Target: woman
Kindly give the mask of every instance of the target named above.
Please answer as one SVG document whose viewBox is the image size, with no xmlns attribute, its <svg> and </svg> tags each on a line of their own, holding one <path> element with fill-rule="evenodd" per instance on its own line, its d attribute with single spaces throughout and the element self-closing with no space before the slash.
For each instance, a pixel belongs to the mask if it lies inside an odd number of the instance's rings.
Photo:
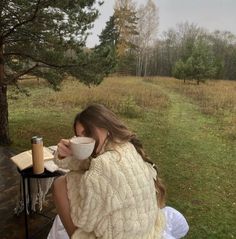
<svg viewBox="0 0 236 239">
<path fill-rule="evenodd" d="M 157 175 L 156 167 L 147 156 L 144 151 L 142 145 L 135 135 L 117 118 L 115 114 L 102 105 L 96 104 L 89 106 L 75 117 L 74 124 L 74 131 L 76 136 L 86 136 L 96 139 L 95 147 L 91 158 L 81 161 L 73 159 L 73 156 L 69 147 L 69 140 L 63 139 L 59 142 L 55 161 L 61 167 L 69 168 L 70 172 L 66 176 L 56 179 L 54 185 L 54 200 L 58 214 L 64 227 L 61 226 L 58 216 L 50 233 L 48 238 L 59 238 L 57 232 L 61 233 L 62 238 L 68 238 L 67 234 L 74 239 L 100 238 L 107 239 L 113 238 L 134 239 L 180 238 L 186 234 L 188 230 L 188 226 L 186 221 L 182 215 L 174 209 L 168 208 L 162 209 L 165 205 L 165 189 Z M 168 218 L 176 219 L 183 224 L 181 224 L 175 228 L 171 226 Z M 176 237 L 171 234 L 171 230 L 175 230 Z"/>
</svg>

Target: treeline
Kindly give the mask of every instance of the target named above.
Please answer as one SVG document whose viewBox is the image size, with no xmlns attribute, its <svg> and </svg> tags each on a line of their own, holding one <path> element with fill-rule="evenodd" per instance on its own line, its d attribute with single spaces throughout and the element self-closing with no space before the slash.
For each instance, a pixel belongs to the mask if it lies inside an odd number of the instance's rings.
<svg viewBox="0 0 236 239">
<path fill-rule="evenodd" d="M 157 75 L 172 76 L 175 72 L 176 68 L 180 62 L 187 62 L 191 57 L 195 57 L 195 60 L 200 57 L 207 68 L 206 70 L 211 71 L 209 75 L 211 78 L 222 79 L 236 80 L 236 36 L 227 31 L 222 32 L 220 31 L 215 31 L 211 33 L 193 24 L 183 23 L 185 24 L 179 24 L 175 29 L 171 29 L 164 33 L 162 39 L 156 41 L 155 45 L 151 48 L 152 56 L 150 57 L 149 72 L 150 75 Z"/>
<path fill-rule="evenodd" d="M 163 33 L 161 37 L 158 34 L 158 8 L 153 0 L 148 0 L 146 4 L 136 9 L 134 2 L 130 0 L 117 0 L 115 5 L 114 12 L 100 36 L 100 45 L 95 48 L 100 52 L 109 52 L 109 58 L 107 58 L 112 64 L 113 71 L 121 74 L 143 76 L 152 76 L 156 75 L 169 76 L 173 76 L 183 79 L 197 79 L 198 81 L 210 78 L 236 80 L 236 36 L 227 31 L 220 31 L 210 32 L 194 24 L 182 23 L 171 29 Z"/>
</svg>

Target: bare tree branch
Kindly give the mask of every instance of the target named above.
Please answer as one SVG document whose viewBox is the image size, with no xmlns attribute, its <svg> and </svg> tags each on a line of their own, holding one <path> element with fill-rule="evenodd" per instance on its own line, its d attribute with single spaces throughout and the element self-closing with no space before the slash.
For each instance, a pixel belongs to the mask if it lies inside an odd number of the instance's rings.
<svg viewBox="0 0 236 239">
<path fill-rule="evenodd" d="M 4 83 L 7 84 L 13 83 L 16 84 L 17 79 L 22 76 L 30 72 L 34 69 L 38 67 L 38 64 L 36 64 L 30 68 L 27 69 L 22 72 L 19 73 L 14 75 L 14 76 L 9 77 Z"/>
</svg>

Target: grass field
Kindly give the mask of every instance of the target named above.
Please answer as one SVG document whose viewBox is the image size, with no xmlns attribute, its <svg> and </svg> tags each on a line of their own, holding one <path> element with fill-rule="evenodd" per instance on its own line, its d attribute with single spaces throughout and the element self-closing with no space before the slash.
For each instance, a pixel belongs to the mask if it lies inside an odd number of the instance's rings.
<svg viewBox="0 0 236 239">
<path fill-rule="evenodd" d="M 148 154 L 159 165 L 160 173 L 166 184 L 168 193 L 167 204 L 175 207 L 185 215 L 190 225 L 190 231 L 186 238 L 203 239 L 221 239 L 236 238 L 236 176 L 236 82 L 222 81 L 212 81 L 198 86 L 191 83 L 183 84 L 183 82 L 168 78 L 153 78 L 145 79 L 130 77 L 115 77 L 105 79 L 100 86 L 88 88 L 71 78 L 63 83 L 59 92 L 55 92 L 46 85 L 43 80 L 38 83 L 33 80 L 25 81 L 19 84 L 31 93 L 30 97 L 22 95 L 13 89 L 9 90 L 9 114 L 11 136 L 14 142 L 13 146 L 16 150 L 21 151 L 30 148 L 30 139 L 32 135 L 39 134 L 43 136 L 45 145 L 55 145 L 60 138 L 73 136 L 72 125 L 74 115 L 87 104 L 94 102 L 103 103 L 117 113 L 138 135 L 142 140 Z"/>
</svg>

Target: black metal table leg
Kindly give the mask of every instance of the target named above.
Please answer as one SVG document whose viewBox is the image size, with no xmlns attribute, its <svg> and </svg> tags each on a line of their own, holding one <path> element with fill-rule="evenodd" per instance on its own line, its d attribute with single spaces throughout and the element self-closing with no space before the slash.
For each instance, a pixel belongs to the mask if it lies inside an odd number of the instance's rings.
<svg viewBox="0 0 236 239">
<path fill-rule="evenodd" d="M 39 174 L 34 174 L 32 166 L 31 168 L 27 168 L 23 170 L 20 170 L 18 167 L 18 171 L 21 175 L 23 182 L 23 195 L 24 207 L 25 231 L 25 239 L 29 239 L 30 238 L 29 236 L 28 213 L 28 211 L 30 215 L 31 211 L 31 207 L 32 203 L 31 199 L 30 180 L 32 178 L 40 179 L 41 178 L 46 178 L 57 177 L 63 175 L 64 175 L 64 173 L 59 171 L 52 172 L 48 171 L 45 169 L 44 173 L 37 175 Z M 44 217 L 51 220 L 51 218 L 47 216 L 40 213 L 36 213 Z M 28 202 L 27 200 L 28 198 Z"/>
<path fill-rule="evenodd" d="M 27 178 L 27 182 L 28 196 L 28 201 L 29 199 L 28 204 L 28 211 L 30 215 L 31 212 L 31 201 L 32 203 L 31 198 L 31 191 L 30 182 L 30 178 Z"/>
<path fill-rule="evenodd" d="M 27 178 L 23 177 L 22 176 L 23 182 L 23 194 L 24 206 L 24 210 L 25 226 L 25 237 L 26 239 L 30 238 L 28 236 L 28 227 L 27 212 L 27 202 L 26 197 L 27 191 L 26 193 L 25 179 Z"/>
</svg>

